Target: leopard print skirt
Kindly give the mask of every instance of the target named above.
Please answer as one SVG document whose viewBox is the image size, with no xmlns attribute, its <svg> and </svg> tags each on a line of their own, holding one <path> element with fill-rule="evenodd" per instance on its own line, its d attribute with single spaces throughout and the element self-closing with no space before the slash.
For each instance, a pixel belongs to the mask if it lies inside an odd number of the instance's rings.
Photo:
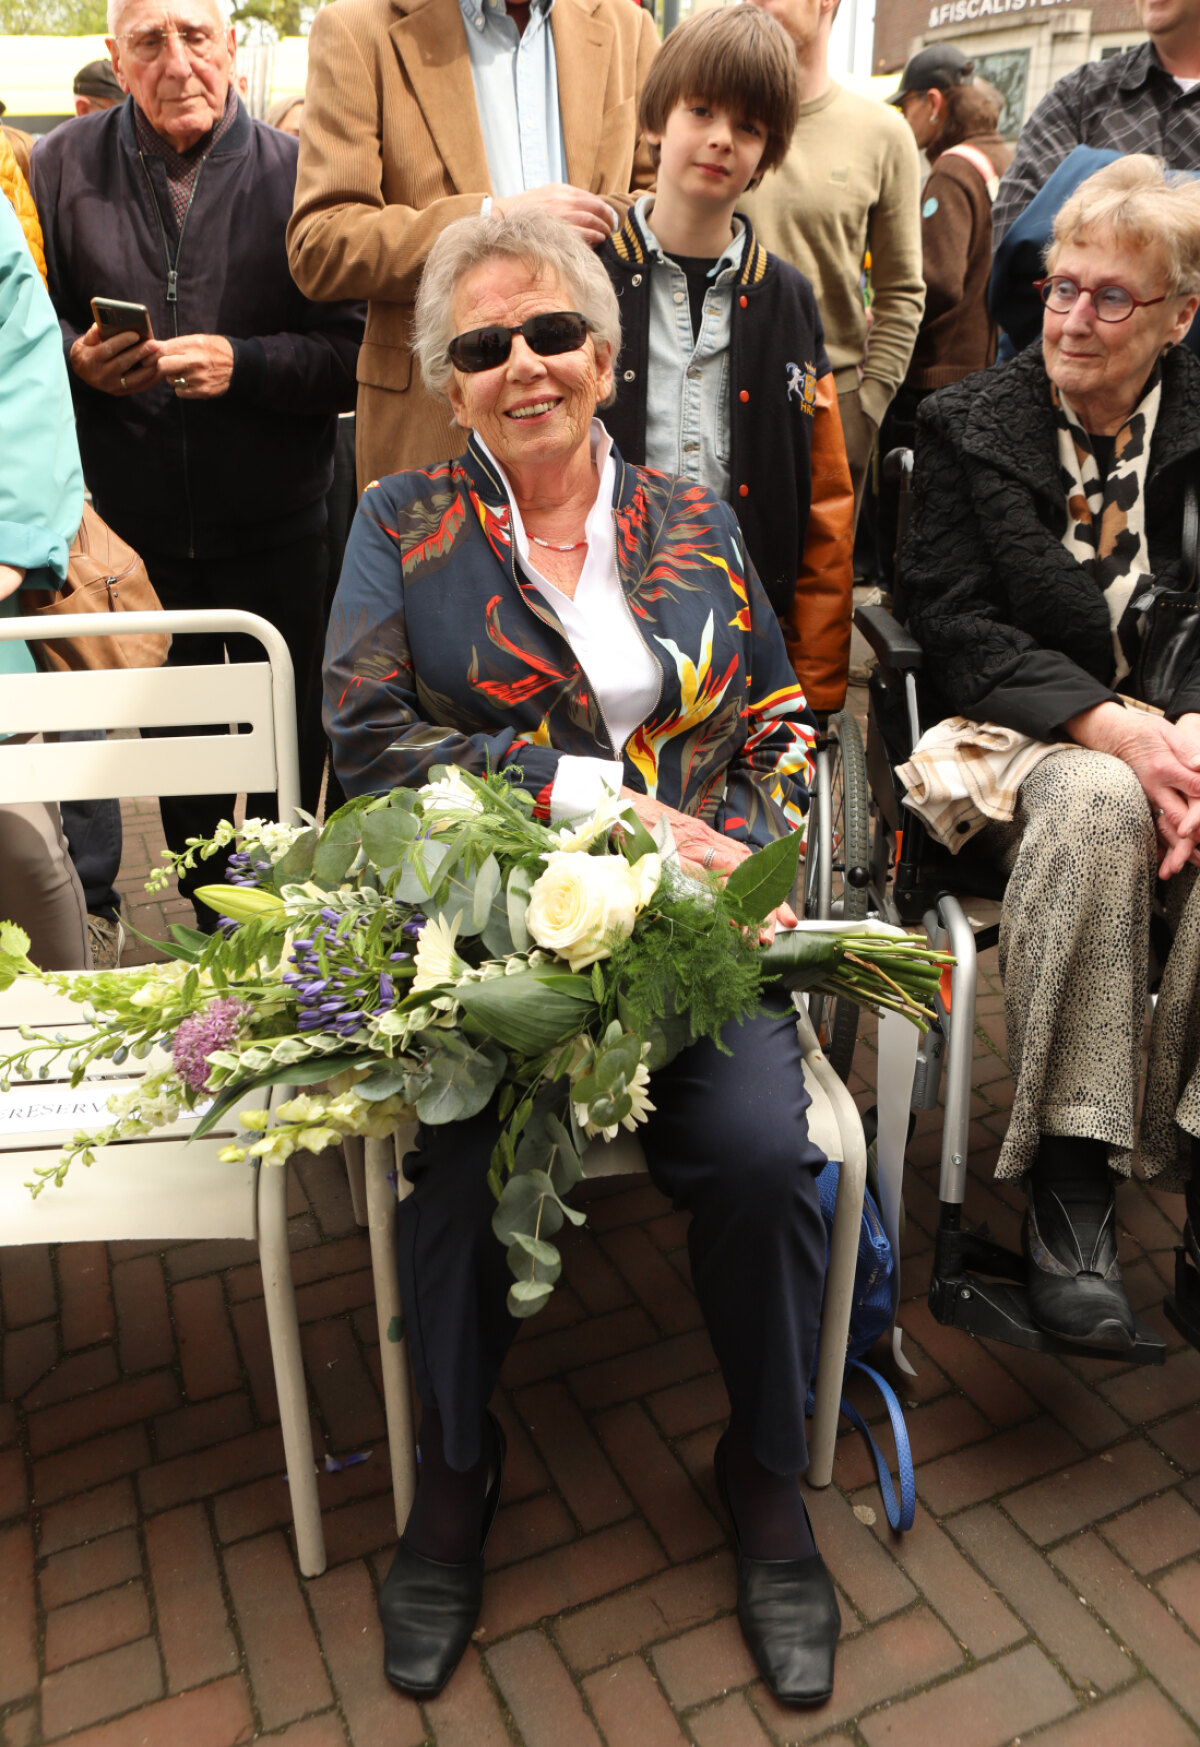
<svg viewBox="0 0 1200 1747">
<path fill-rule="evenodd" d="M 1136 1146 L 1142 1174 L 1168 1189 L 1181 1189 L 1191 1175 L 1191 1136 L 1200 1136 L 1200 1005 L 1195 998 L 1200 965 L 1200 909 L 1195 868 L 1187 868 L 1166 887 L 1166 904 L 1174 935 L 1153 1019 L 1140 1137 L 1138 1129 L 1138 1094 L 1145 1027 L 1151 908 L 1155 893 L 1157 846 L 1149 804 L 1132 770 L 1115 757 L 1079 748 L 1045 759 L 1022 784 L 1013 821 L 980 834 L 979 847 L 995 855 L 1010 873 L 1002 910 L 999 955 L 1004 984 L 1009 1058 L 1015 1079 L 1013 1112 L 995 1175 L 1020 1178 L 1033 1164 L 1042 1133 L 1104 1140 L 1112 1169 L 1130 1175 Z"/>
</svg>

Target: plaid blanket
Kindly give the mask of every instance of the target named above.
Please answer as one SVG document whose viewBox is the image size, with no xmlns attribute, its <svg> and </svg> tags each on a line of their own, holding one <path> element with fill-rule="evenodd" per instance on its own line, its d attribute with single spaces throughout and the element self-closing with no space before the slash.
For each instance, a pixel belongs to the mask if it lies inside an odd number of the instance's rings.
<svg viewBox="0 0 1200 1747">
<path fill-rule="evenodd" d="M 1071 747 L 1071 743 L 1042 743 L 1011 729 L 951 716 L 927 731 L 916 745 L 911 758 L 897 773 L 906 787 L 905 805 L 918 815 L 938 842 L 955 854 L 990 821 L 1006 822 L 1012 820 L 1021 783 L 1044 758 Z"/>
</svg>

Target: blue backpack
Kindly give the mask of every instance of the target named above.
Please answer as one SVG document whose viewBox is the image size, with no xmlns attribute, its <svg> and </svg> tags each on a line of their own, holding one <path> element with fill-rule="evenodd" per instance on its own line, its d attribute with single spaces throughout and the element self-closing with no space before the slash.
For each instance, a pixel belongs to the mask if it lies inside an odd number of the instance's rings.
<svg viewBox="0 0 1200 1747">
<path fill-rule="evenodd" d="M 840 1410 L 865 1437 L 874 1458 L 886 1514 L 893 1530 L 901 1531 L 912 1527 L 916 1502 L 915 1479 L 910 1443 L 902 1407 L 891 1385 L 861 1359 L 891 1327 L 895 1316 L 894 1295 L 895 1270 L 893 1256 L 877 1204 L 868 1189 L 864 1196 L 847 1347 L 847 1365 L 864 1374 L 877 1386 L 887 1408 L 896 1445 L 900 1490 L 898 1503 L 887 1461 L 858 1410 L 843 1395 Z M 816 1178 L 826 1235 L 826 1254 L 828 1258 L 839 1179 L 839 1164 L 831 1159 Z M 810 1383 L 809 1411 L 814 1402 Z"/>
</svg>

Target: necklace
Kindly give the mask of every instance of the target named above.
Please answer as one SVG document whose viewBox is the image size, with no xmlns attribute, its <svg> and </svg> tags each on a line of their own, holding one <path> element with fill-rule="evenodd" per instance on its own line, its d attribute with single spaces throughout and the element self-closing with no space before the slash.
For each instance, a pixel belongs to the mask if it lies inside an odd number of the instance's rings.
<svg viewBox="0 0 1200 1747">
<path fill-rule="evenodd" d="M 570 543 L 557 543 L 529 534 L 530 539 L 541 547 L 561 552 L 570 552 L 586 546 L 588 542 L 587 537 Z"/>
</svg>

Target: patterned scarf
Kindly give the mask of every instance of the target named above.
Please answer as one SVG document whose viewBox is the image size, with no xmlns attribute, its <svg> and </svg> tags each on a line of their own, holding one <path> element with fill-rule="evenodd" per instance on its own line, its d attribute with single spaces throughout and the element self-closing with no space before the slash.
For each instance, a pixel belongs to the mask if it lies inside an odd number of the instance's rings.
<svg viewBox="0 0 1200 1747">
<path fill-rule="evenodd" d="M 228 91 L 224 110 L 211 131 L 185 152 L 180 154 L 170 143 L 153 129 L 135 102 L 133 109 L 134 122 L 140 150 L 145 154 L 161 158 L 164 163 L 170 199 L 170 215 L 175 236 L 179 235 L 204 157 L 236 119 L 238 107 L 237 93 L 231 85 Z"/>
<path fill-rule="evenodd" d="M 1090 439 L 1064 396 L 1051 384 L 1057 430 L 1061 482 L 1067 498 L 1068 524 L 1061 543 L 1093 576 L 1106 601 L 1113 638 L 1117 684 L 1131 671 L 1137 656 L 1138 616 L 1126 617 L 1127 607 L 1142 583 L 1152 580 L 1145 526 L 1145 483 L 1152 438 L 1161 398 L 1161 377 L 1156 369 L 1146 393 L 1115 438 L 1112 465 L 1102 480 Z"/>
</svg>

